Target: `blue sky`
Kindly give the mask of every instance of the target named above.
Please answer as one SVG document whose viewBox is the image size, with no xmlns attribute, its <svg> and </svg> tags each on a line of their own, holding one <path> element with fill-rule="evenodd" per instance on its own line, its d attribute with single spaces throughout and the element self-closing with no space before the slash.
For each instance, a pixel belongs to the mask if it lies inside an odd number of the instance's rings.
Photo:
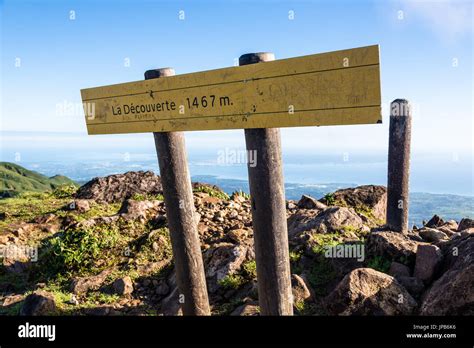
<svg viewBox="0 0 474 348">
<path fill-rule="evenodd" d="M 86 133 L 85 123 L 81 112 L 68 115 L 57 113 L 57 104 L 80 103 L 80 88 L 141 80 L 146 69 L 173 66 L 178 74 L 231 66 L 241 54 L 256 51 L 273 51 L 278 59 L 375 44 L 380 44 L 384 125 L 282 129 L 282 143 L 285 148 L 297 151 L 315 151 L 329 149 L 386 151 L 388 129 L 388 106 L 391 100 L 402 97 L 410 100 L 414 107 L 413 152 L 439 152 L 472 161 L 473 133 L 473 53 L 472 2 L 468 1 L 280 1 L 55 1 L 20 1 L 1 1 L 2 71 L 2 113 L 0 127 L 1 131 Z M 195 132 L 187 133 L 188 146 L 195 148 L 213 146 L 244 146 L 242 131 L 215 131 L 211 133 Z M 142 135 L 71 137 L 64 145 L 105 147 L 117 144 L 152 146 L 149 138 Z M 4 133 L 2 142 L 4 147 L 12 146 L 14 139 Z M 294 11 L 294 19 L 290 20 L 288 11 Z M 180 11 L 184 11 L 184 20 L 179 19 Z"/>
</svg>

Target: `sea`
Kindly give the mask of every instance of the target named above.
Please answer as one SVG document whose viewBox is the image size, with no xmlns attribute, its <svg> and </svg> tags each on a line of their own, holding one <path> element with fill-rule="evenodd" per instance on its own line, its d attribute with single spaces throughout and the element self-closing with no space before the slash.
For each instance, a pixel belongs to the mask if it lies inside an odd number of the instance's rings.
<svg viewBox="0 0 474 348">
<path fill-rule="evenodd" d="M 132 171 L 153 171 L 159 174 L 156 152 L 150 134 L 145 134 L 141 137 L 133 137 L 134 141 L 117 141 L 110 143 L 107 137 L 95 142 L 83 141 L 87 136 L 60 134 L 44 134 L 40 136 L 29 133 L 2 133 L 0 160 L 15 163 L 48 176 L 59 174 L 64 175 L 80 183 L 84 183 L 95 177 Z M 331 150 L 325 149 L 283 150 L 283 163 L 286 194 L 287 199 L 297 200 L 304 194 L 319 198 L 338 189 L 370 184 L 387 185 L 387 154 L 383 151 L 367 151 L 353 150 L 349 151 Z M 474 218 L 473 162 L 471 153 L 415 153 L 411 155 L 409 224 L 420 226 L 423 220 L 429 220 L 435 213 L 446 220 L 453 219 L 458 221 L 465 217 Z M 206 138 L 202 140 L 206 146 L 187 146 L 188 163 L 192 180 L 216 185 L 229 194 L 238 189 L 248 193 L 248 179 L 247 160 L 252 161 L 253 155 L 245 151 L 245 145 L 240 142 L 237 146 L 223 147 Z"/>
</svg>

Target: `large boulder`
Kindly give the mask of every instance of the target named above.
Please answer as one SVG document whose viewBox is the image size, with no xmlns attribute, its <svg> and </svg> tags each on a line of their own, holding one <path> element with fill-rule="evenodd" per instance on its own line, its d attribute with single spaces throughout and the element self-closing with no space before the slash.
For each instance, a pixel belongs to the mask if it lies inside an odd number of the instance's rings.
<svg viewBox="0 0 474 348">
<path fill-rule="evenodd" d="M 131 199 L 128 199 L 123 202 L 121 207 L 118 213 L 127 221 L 130 220 L 138 220 L 144 222 L 150 218 L 155 217 L 158 212 L 163 205 L 161 201 L 149 201 L 147 200 L 139 201 Z"/>
<path fill-rule="evenodd" d="M 425 225 L 426 227 L 431 228 L 435 228 L 440 226 L 444 224 L 445 223 L 443 219 L 437 215 L 435 214 Z"/>
<path fill-rule="evenodd" d="M 172 289 L 171 290 L 168 295 L 161 302 L 160 313 L 166 316 L 177 316 L 183 314 L 181 305 L 182 303 L 180 293 L 178 287 L 177 288 L 176 274 L 177 273 L 173 272 L 169 277 L 167 282 L 168 290 Z"/>
<path fill-rule="evenodd" d="M 470 235 L 464 237 L 458 238 L 448 243 L 443 244 L 442 248 L 444 256 L 442 274 L 424 294 L 420 312 L 423 315 L 474 315 L 474 236 Z"/>
<path fill-rule="evenodd" d="M 454 220 L 449 220 L 439 227 L 451 230 L 452 232 L 456 232 L 457 231 L 459 226 L 457 222 Z"/>
<path fill-rule="evenodd" d="M 459 232 L 470 228 L 474 228 L 474 220 L 472 219 L 467 218 L 463 218 L 460 222 L 458 226 L 458 230 Z"/>
<path fill-rule="evenodd" d="M 398 262 L 394 262 L 396 261 L 392 262 L 388 273 L 392 276 L 398 279 L 398 277 L 409 277 L 410 275 L 410 268 L 407 266 Z"/>
<path fill-rule="evenodd" d="M 424 282 L 419 279 L 415 277 L 405 276 L 400 276 L 396 277 L 396 279 L 414 298 L 418 299 L 424 291 L 425 287 Z"/>
<path fill-rule="evenodd" d="M 315 209 L 322 210 L 327 208 L 327 206 L 316 199 L 310 196 L 306 195 L 302 195 L 301 199 L 297 202 L 297 207 L 301 209 Z"/>
<path fill-rule="evenodd" d="M 90 210 L 91 209 L 90 204 L 88 200 L 81 199 L 77 199 L 73 201 L 64 206 L 63 209 L 67 211 L 75 211 L 79 213 L 84 213 Z"/>
<path fill-rule="evenodd" d="M 118 202 L 130 198 L 136 194 L 145 195 L 153 195 L 162 193 L 162 186 L 160 177 L 149 171 L 141 171 L 133 172 L 134 171 L 123 174 L 118 174 L 105 177 L 97 177 L 80 187 L 76 194 L 76 198 L 81 199 L 88 199 L 95 200 L 102 203 Z"/>
<path fill-rule="evenodd" d="M 120 311 L 114 309 L 114 307 L 110 305 L 97 305 L 97 306 L 89 308 L 85 308 L 81 311 L 84 315 L 91 316 L 117 316 L 122 315 Z M 131 313 L 133 312 L 128 312 Z"/>
<path fill-rule="evenodd" d="M 428 243 L 418 242 L 413 240 L 408 236 L 401 233 L 390 231 L 371 232 L 367 239 L 366 246 L 367 244 L 367 253 L 371 256 L 380 256 L 395 261 L 400 261 L 405 264 L 414 265 L 417 249 L 419 245 L 423 245 Z"/>
<path fill-rule="evenodd" d="M 416 261 L 414 271 L 414 277 L 415 277 L 421 280 L 426 284 L 430 283 L 434 277 L 436 272 L 438 269 L 442 259 L 442 255 L 441 251 L 437 246 L 433 245 L 420 245 L 417 250 L 416 257 Z"/>
<path fill-rule="evenodd" d="M 294 237 L 305 231 L 311 231 L 317 233 L 331 233 L 341 231 L 343 231 L 348 228 L 358 230 L 368 230 L 368 227 L 365 226 L 362 220 L 352 209 L 344 207 L 330 207 L 320 212 L 317 210 L 303 210 L 296 213 L 288 219 L 288 230 L 290 238 Z"/>
<path fill-rule="evenodd" d="M 111 270 L 107 269 L 94 276 L 87 276 L 74 278 L 71 283 L 71 292 L 77 295 L 82 295 L 86 293 L 91 290 L 98 290 L 103 284 L 107 278 L 107 277 L 111 272 Z"/>
<path fill-rule="evenodd" d="M 318 214 L 322 211 L 315 209 L 310 210 L 300 210 L 290 216 L 287 221 L 288 229 L 288 233 L 290 238 L 297 236 L 303 232 L 308 231 L 314 228 L 314 223 Z"/>
<path fill-rule="evenodd" d="M 332 195 L 336 205 L 341 205 L 361 209 L 369 209 L 374 217 L 385 222 L 386 215 L 387 193 L 386 187 L 374 185 L 365 185 L 352 188 L 342 189 L 335 192 Z M 326 203 L 324 199 L 321 200 Z"/>
<path fill-rule="evenodd" d="M 32 262 L 37 261 L 37 256 L 38 256 L 36 248 L 27 245 L 13 244 L 8 244 L 2 248 L 2 263 L 6 271 L 13 273 L 21 273 L 27 270 L 31 266 Z"/>
<path fill-rule="evenodd" d="M 296 274 L 292 274 L 291 277 L 292 291 L 293 299 L 293 303 L 296 304 L 300 302 L 308 300 L 312 298 L 312 294 L 309 288 L 304 279 L 300 276 Z"/>
<path fill-rule="evenodd" d="M 254 258 L 253 251 L 248 249 L 250 248 L 243 244 L 234 245 L 234 244 L 223 242 L 208 250 L 204 255 L 204 260 L 206 267 L 206 276 L 208 280 L 208 289 L 210 293 L 216 292 L 220 287 L 219 283 L 228 276 L 236 274 L 241 268 L 244 261 Z"/>
<path fill-rule="evenodd" d="M 219 193 L 225 194 L 225 192 L 219 187 L 218 186 L 206 183 L 198 182 L 192 182 L 192 186 L 193 190 L 204 191 L 210 190 L 212 191 L 216 191 Z"/>
<path fill-rule="evenodd" d="M 27 296 L 20 310 L 20 315 L 29 316 L 49 315 L 54 314 L 57 310 L 56 302 L 53 294 L 42 290 L 38 290 Z"/>
<path fill-rule="evenodd" d="M 3 302 L 1 306 L 4 307 L 8 307 L 18 303 L 25 299 L 25 295 L 23 294 L 11 294 L 13 295 L 8 295 L 4 297 L 3 298 Z"/>
<path fill-rule="evenodd" d="M 132 294 L 133 290 L 134 290 L 133 283 L 130 277 L 129 276 L 125 276 L 125 277 L 114 280 L 113 287 L 116 293 L 123 296 L 124 295 L 128 295 Z"/>
<path fill-rule="evenodd" d="M 418 229 L 418 233 L 422 239 L 428 242 L 438 243 L 442 241 L 445 241 L 449 239 L 448 235 L 446 233 L 439 230 L 438 229 L 430 228 L 425 227 L 419 230 Z"/>
<path fill-rule="evenodd" d="M 370 268 L 359 268 L 354 270 L 343 278 L 334 291 L 329 294 L 324 300 L 324 304 L 328 313 L 334 315 L 408 315 L 412 314 L 416 307 L 417 303 L 404 287 L 400 285 L 396 279 L 386 274 L 382 273 Z"/>
<path fill-rule="evenodd" d="M 258 316 L 260 311 L 259 307 L 257 302 L 249 302 L 251 303 L 246 303 L 238 307 L 232 312 L 229 314 L 232 316 Z"/>
</svg>

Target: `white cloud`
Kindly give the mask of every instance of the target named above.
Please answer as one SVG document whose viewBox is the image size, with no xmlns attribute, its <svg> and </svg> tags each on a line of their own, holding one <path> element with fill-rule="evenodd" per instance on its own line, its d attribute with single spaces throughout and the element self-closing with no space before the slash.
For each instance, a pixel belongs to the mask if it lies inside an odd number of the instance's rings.
<svg viewBox="0 0 474 348">
<path fill-rule="evenodd" d="M 441 0 L 437 1 L 417 0 L 402 0 L 398 2 L 402 10 L 406 12 L 406 17 L 412 17 L 413 20 L 421 20 L 434 31 L 441 36 L 447 39 L 452 40 L 466 34 L 472 35 L 473 7 L 472 1 L 468 0 Z"/>
</svg>

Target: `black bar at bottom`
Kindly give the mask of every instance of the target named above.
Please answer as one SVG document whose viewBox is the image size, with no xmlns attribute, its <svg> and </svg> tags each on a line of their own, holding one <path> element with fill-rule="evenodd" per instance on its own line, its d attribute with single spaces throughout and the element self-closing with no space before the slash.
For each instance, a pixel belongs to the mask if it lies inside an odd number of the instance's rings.
<svg viewBox="0 0 474 348">
<path fill-rule="evenodd" d="M 288 346 L 328 344 L 347 344 L 351 345 L 362 344 L 392 344 L 427 345 L 472 346 L 474 340 L 473 317 L 0 317 L 0 344 L 1 348 L 18 345 L 43 344 L 50 345 L 130 345 L 134 346 L 147 345 L 163 346 L 179 344 L 204 345 L 250 344 L 263 345 L 283 344 Z M 19 326 L 27 324 L 31 325 L 55 325 L 55 341 L 50 341 L 46 338 L 19 338 Z"/>
</svg>

